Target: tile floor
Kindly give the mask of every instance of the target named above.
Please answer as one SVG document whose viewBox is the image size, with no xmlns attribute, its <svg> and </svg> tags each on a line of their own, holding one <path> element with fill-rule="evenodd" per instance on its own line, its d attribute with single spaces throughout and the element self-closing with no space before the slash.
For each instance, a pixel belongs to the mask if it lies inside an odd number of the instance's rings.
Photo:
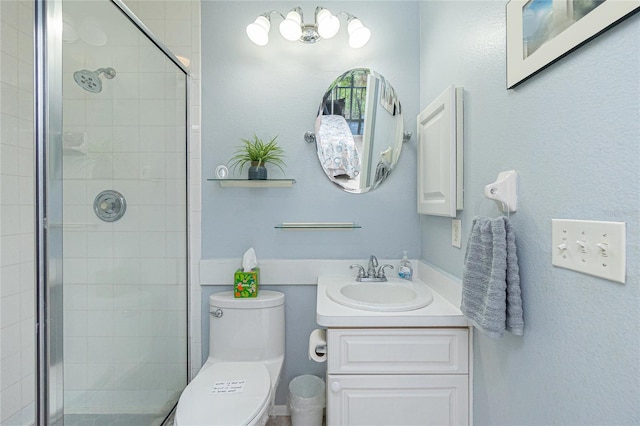
<svg viewBox="0 0 640 426">
<path fill-rule="evenodd" d="M 290 426 L 292 425 L 290 416 L 277 416 L 275 417 L 270 417 L 266 425 L 267 426 Z"/>
</svg>

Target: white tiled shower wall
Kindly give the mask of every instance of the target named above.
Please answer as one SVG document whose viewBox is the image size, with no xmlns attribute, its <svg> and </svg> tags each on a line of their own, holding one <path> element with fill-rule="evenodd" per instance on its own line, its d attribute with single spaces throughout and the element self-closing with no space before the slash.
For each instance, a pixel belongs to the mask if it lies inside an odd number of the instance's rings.
<svg viewBox="0 0 640 426">
<path fill-rule="evenodd" d="M 201 255 L 201 137 L 200 129 L 201 119 L 201 36 L 200 0 L 125 0 L 126 4 L 144 23 L 175 55 L 188 61 L 190 70 L 189 111 L 190 138 L 189 165 L 190 178 L 189 197 L 190 244 L 189 248 L 191 261 L 189 268 L 191 286 L 190 295 L 189 341 L 190 345 L 190 377 L 194 377 L 202 366 L 201 351 L 201 331 L 200 310 L 201 296 L 199 266 Z"/>
<path fill-rule="evenodd" d="M 165 401 L 175 399 L 184 385 L 183 370 L 179 364 L 186 362 L 184 307 L 186 303 L 186 267 L 177 248 L 184 239 L 184 201 L 177 196 L 186 160 L 179 144 L 182 115 L 173 109 L 175 74 L 154 47 L 144 43 L 140 46 L 122 45 L 96 55 L 92 52 L 86 53 L 85 64 L 73 62 L 84 55 L 69 48 L 70 55 L 65 54 L 65 81 L 70 81 L 75 70 L 83 68 L 95 69 L 101 66 L 113 66 L 119 74 L 112 80 L 103 79 L 103 97 L 89 94 L 73 84 L 65 90 L 64 211 L 65 223 L 65 411 L 76 413 L 149 413 L 161 411 Z M 174 37 L 174 42 L 182 45 L 190 43 L 191 27 L 184 18 L 192 16 L 191 2 L 143 2 L 141 10 L 135 11 L 135 5 L 128 5 L 161 40 L 184 26 L 190 37 Z M 122 192 L 128 199 L 127 214 L 112 225 L 102 222 L 93 215 L 91 205 L 97 193 L 109 187 Z M 144 12 L 153 12 L 153 18 L 162 17 L 161 11 L 172 17 L 160 31 L 150 25 L 160 26 L 161 19 L 145 19 Z M 112 103 L 106 94 L 110 91 L 118 100 Z M 188 60 L 190 52 L 174 52 Z"/>
<path fill-rule="evenodd" d="M 33 55 L 34 0 L 1 0 L 0 5 L 0 235 L 0 351 L 2 367 L 0 373 L 0 425 L 26 425 L 34 423 L 35 366 L 34 329 L 34 234 L 33 230 L 34 214 Z M 180 1 L 146 0 L 125 2 L 151 30 L 177 54 L 189 60 L 191 72 L 190 101 L 190 144 L 189 159 L 191 183 L 190 188 L 190 271 L 192 316 L 190 320 L 191 374 L 197 372 L 201 364 L 199 263 L 200 252 L 200 0 L 186 0 Z"/>
<path fill-rule="evenodd" d="M 33 23 L 34 5 L 32 1 L 4 1 L 0 2 L 0 266 L 0 351 L 1 355 L 0 388 L 0 425 L 32 424 L 34 420 L 35 367 L 34 360 L 35 349 L 34 322 L 34 212 L 33 77 Z"/>
<path fill-rule="evenodd" d="M 90 94 L 72 83 L 65 87 L 63 152 L 64 166 L 64 380 L 66 413 L 153 413 L 162 411 L 166 401 L 176 398 L 185 383 L 184 370 L 186 363 L 186 215 L 185 184 L 186 162 L 184 126 L 184 108 L 176 108 L 176 94 L 184 91 L 184 84 L 153 45 L 118 46 L 111 57 L 103 50 L 99 59 L 87 58 L 87 64 L 65 63 L 64 82 L 73 82 L 73 72 L 85 66 L 93 70 L 106 63 L 119 71 L 113 80 L 104 80 L 102 94 Z M 93 213 L 93 202 L 98 193 L 109 188 L 122 193 L 127 201 L 126 214 L 114 223 L 103 222 Z M 124 50 L 129 53 L 124 59 L 120 56 Z"/>
</svg>

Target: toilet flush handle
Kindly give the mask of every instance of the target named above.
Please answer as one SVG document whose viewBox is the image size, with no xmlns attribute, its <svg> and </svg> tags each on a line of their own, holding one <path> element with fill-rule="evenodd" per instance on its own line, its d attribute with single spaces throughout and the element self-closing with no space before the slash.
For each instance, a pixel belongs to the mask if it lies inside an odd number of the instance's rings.
<svg viewBox="0 0 640 426">
<path fill-rule="evenodd" d="M 217 310 L 211 313 L 211 315 L 217 318 L 219 318 L 223 316 L 223 310 L 218 308 Z"/>
</svg>

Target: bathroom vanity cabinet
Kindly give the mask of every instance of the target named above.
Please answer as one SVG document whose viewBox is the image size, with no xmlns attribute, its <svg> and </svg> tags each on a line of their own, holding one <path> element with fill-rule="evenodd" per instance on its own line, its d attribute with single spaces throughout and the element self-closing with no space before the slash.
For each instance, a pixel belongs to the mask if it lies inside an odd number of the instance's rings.
<svg viewBox="0 0 640 426">
<path fill-rule="evenodd" d="M 425 285 L 432 296 L 432 300 L 428 305 L 415 309 L 398 309 L 396 297 L 376 298 L 374 303 L 368 297 L 375 287 L 364 293 L 343 292 L 347 288 L 352 289 L 355 278 L 328 274 L 318 276 L 316 322 L 326 329 L 326 357 L 327 363 L 326 422 L 327 426 L 469 425 L 472 421 L 470 408 L 472 348 L 469 324 L 459 309 L 460 301 L 455 299 L 456 288 L 461 290 L 461 284 L 425 265 L 419 264 L 417 276 L 404 289 L 405 293 L 414 285 Z M 369 301 L 368 309 L 360 309 L 346 305 L 342 298 L 336 296 L 336 291 L 352 299 L 358 295 Z M 310 354 L 319 347 L 310 343 Z M 435 288 L 445 290 L 441 295 Z M 371 283 L 363 283 L 364 290 Z"/>
<path fill-rule="evenodd" d="M 470 421 L 469 408 L 469 331 L 468 327 L 443 328 L 327 328 L 327 426 L 348 425 L 468 425 Z"/>
</svg>

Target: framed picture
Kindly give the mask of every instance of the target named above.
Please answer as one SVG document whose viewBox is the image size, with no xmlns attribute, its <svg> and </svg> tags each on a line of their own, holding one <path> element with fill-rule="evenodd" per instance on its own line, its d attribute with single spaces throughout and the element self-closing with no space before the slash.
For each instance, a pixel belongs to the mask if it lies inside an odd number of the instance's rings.
<svg viewBox="0 0 640 426">
<path fill-rule="evenodd" d="M 507 89 L 512 88 L 543 69 L 625 18 L 638 11 L 640 7 L 640 0 L 510 0 L 506 6 L 506 42 L 507 65 Z"/>
<path fill-rule="evenodd" d="M 394 115 L 394 106 L 395 92 L 392 86 L 384 80 L 381 80 L 380 93 L 380 103 L 383 108 L 392 115 Z"/>
</svg>

